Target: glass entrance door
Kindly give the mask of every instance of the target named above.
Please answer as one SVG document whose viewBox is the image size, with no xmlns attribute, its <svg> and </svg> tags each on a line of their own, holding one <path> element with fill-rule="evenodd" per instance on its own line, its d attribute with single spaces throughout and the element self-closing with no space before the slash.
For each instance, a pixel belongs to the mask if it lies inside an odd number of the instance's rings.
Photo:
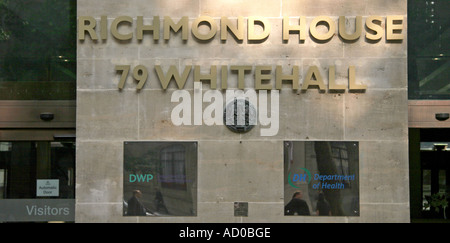
<svg viewBox="0 0 450 243">
<path fill-rule="evenodd" d="M 450 210 L 447 205 L 450 200 L 450 128 L 409 128 L 409 161 L 410 203 L 411 222 L 450 222 Z"/>
<path fill-rule="evenodd" d="M 74 212 L 75 184 L 75 140 L 72 139 L 61 141 L 22 141 L 0 142 L 0 222 L 21 221 L 73 221 Z"/>
<path fill-rule="evenodd" d="M 422 182 L 423 214 L 425 218 L 438 218 L 449 219 L 449 210 L 447 210 L 450 193 L 450 142 L 421 142 L 421 152 L 422 174 Z"/>
</svg>

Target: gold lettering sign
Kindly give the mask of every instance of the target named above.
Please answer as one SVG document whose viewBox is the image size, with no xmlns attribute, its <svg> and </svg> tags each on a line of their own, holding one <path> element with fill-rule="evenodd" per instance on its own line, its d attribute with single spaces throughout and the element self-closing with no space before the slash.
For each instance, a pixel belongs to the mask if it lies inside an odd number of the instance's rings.
<svg viewBox="0 0 450 243">
<path fill-rule="evenodd" d="M 282 22 L 282 41 L 288 42 L 290 35 L 297 34 L 300 41 L 304 41 L 307 37 L 308 30 L 314 40 L 321 41 L 328 41 L 338 34 L 345 41 L 352 41 L 360 38 L 364 29 L 366 29 L 365 37 L 369 40 L 376 41 L 380 40 L 383 36 L 383 21 L 387 30 L 385 36 L 387 41 L 398 41 L 404 39 L 404 23 L 403 16 L 388 16 L 384 19 L 379 16 L 368 16 L 363 24 L 362 16 L 356 16 L 355 20 L 355 29 L 351 34 L 346 28 L 345 22 L 348 18 L 340 15 L 337 22 L 330 17 L 326 16 L 317 16 L 307 25 L 305 16 L 296 17 L 298 24 L 293 24 L 290 17 L 284 16 Z M 93 16 L 80 16 L 78 19 L 78 40 L 84 40 L 89 36 L 91 40 L 98 40 L 100 35 L 101 40 L 107 40 L 109 31 L 113 37 L 119 40 L 130 40 L 135 37 L 138 40 L 143 40 L 145 35 L 152 35 L 154 40 L 159 40 L 161 33 L 160 29 L 162 24 L 162 36 L 164 40 L 170 40 L 171 36 L 171 32 L 182 32 L 181 38 L 186 41 L 189 37 L 189 18 L 185 15 L 177 22 L 168 16 L 164 16 L 162 22 L 159 16 L 153 16 L 153 20 L 151 24 L 145 24 L 143 16 L 138 16 L 134 19 L 129 16 L 121 16 L 114 18 L 109 24 L 107 16 L 101 16 L 99 25 Z M 244 40 L 245 32 L 245 24 L 244 17 L 238 16 L 236 20 L 232 20 L 228 17 L 222 16 L 219 21 L 209 16 L 200 16 L 192 21 L 190 32 L 197 39 L 201 41 L 208 41 L 213 39 L 220 30 L 220 40 L 225 42 L 230 34 L 239 41 Z M 247 40 L 252 41 L 263 41 L 269 36 L 272 30 L 271 23 L 267 18 L 251 16 L 247 18 Z M 118 27 L 122 25 L 128 25 L 128 29 L 120 32 Z M 320 26 L 326 26 L 327 31 L 324 31 Z M 205 25 L 209 27 L 201 28 Z M 263 31 L 257 31 L 258 28 Z"/>
<path fill-rule="evenodd" d="M 165 90 L 168 88 L 169 84 L 173 79 L 176 82 L 178 89 L 183 89 L 192 70 L 194 82 L 209 83 L 210 89 L 227 89 L 229 73 L 234 73 L 237 77 L 237 85 L 238 89 L 253 88 L 256 90 L 281 90 L 283 85 L 282 82 L 288 80 L 293 90 L 298 90 L 301 82 L 301 78 L 299 66 L 293 66 L 291 70 L 283 70 L 282 66 L 278 65 L 274 67 L 267 65 L 262 66 L 258 65 L 254 67 L 247 65 L 238 66 L 234 65 L 230 66 L 219 66 L 213 65 L 209 67 L 210 68 L 197 65 L 184 67 L 181 72 L 175 65 L 171 65 L 165 73 L 161 65 L 155 65 L 154 68 L 160 83 L 160 87 Z M 350 66 L 348 70 L 348 85 L 335 83 L 335 66 L 329 66 L 328 77 L 328 90 L 333 91 L 344 91 L 347 87 L 349 91 L 359 91 L 363 92 L 367 89 L 366 85 L 356 82 L 356 70 L 354 66 Z M 121 73 L 118 89 L 123 89 L 131 69 L 132 71 L 132 78 L 138 81 L 137 90 L 142 89 L 147 80 L 150 67 L 139 65 L 135 67 L 130 67 L 130 65 L 118 65 L 115 70 Z M 317 66 L 309 66 L 301 86 L 301 90 L 314 89 L 325 91 L 327 87 L 322 74 Z M 253 72 L 254 87 L 245 87 L 244 80 L 244 75 Z M 221 85 L 217 85 L 220 79 Z M 154 88 L 156 83 L 152 83 Z M 285 74 L 289 72 L 293 74 Z"/>
<path fill-rule="evenodd" d="M 218 34 L 221 43 L 226 43 L 231 36 L 239 43 L 244 43 L 245 38 L 253 43 L 262 43 L 271 35 L 273 22 L 263 17 L 249 16 L 246 21 L 243 16 L 232 18 L 223 16 L 219 18 L 204 16 L 196 17 L 189 26 L 189 19 L 186 15 L 176 20 L 168 16 L 151 18 L 124 16 L 109 19 L 105 16 L 101 16 L 97 19 L 91 16 L 79 16 L 78 21 L 78 39 L 84 42 L 89 38 L 95 43 L 100 39 L 105 42 L 109 36 L 121 41 L 129 41 L 133 39 L 141 41 L 147 38 L 152 38 L 156 45 L 161 37 L 167 42 L 172 38 L 180 38 L 184 41 L 189 41 L 189 33 L 200 43 L 212 41 Z M 186 66 L 180 71 L 176 65 L 170 65 L 167 69 L 158 64 L 153 67 L 159 81 L 159 85 L 164 91 L 168 88 L 171 81 L 175 81 L 178 89 L 183 89 L 191 72 L 195 83 L 207 83 L 211 89 L 225 89 L 229 87 L 228 79 L 230 75 L 237 75 L 237 89 L 253 88 L 257 90 L 280 90 L 284 87 L 288 86 L 295 90 L 305 91 L 309 89 L 317 89 L 322 92 L 327 90 L 342 92 L 346 90 L 363 92 L 367 89 L 366 85 L 356 80 L 356 68 L 352 65 L 348 67 L 348 84 L 336 84 L 336 67 L 332 65 L 328 67 L 328 74 L 323 75 L 317 66 L 304 67 L 305 73 L 301 75 L 299 66 L 294 66 L 289 70 L 284 70 L 281 65 L 272 66 L 268 65 L 241 65 L 219 66 L 214 65 L 207 67 L 197 65 L 191 66 Z M 282 21 L 282 43 L 288 43 L 292 35 L 298 35 L 299 44 L 303 43 L 309 37 L 314 41 L 325 43 L 336 37 L 343 42 L 350 43 L 364 37 L 371 43 L 378 42 L 384 37 L 387 42 L 401 42 L 405 37 L 403 16 L 367 16 L 364 22 L 362 16 L 351 18 L 340 16 L 336 20 L 328 16 L 316 16 L 308 25 L 305 16 L 295 17 L 283 16 Z M 137 82 L 136 89 L 141 90 L 146 85 L 155 85 L 155 81 L 147 82 L 150 67 L 142 65 L 116 65 L 115 69 L 120 75 L 117 88 L 123 89 L 130 75 Z M 245 77 L 252 74 L 254 87 L 246 87 Z M 348 29 L 347 22 L 355 28 Z M 174 37 L 170 34 L 182 32 Z M 328 86 L 325 83 L 328 75 Z"/>
</svg>

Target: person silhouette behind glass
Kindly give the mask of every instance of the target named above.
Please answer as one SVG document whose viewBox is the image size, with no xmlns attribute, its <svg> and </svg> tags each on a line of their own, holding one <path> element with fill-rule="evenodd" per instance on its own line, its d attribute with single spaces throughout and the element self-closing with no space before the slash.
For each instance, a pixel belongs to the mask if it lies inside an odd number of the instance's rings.
<svg viewBox="0 0 450 243">
<path fill-rule="evenodd" d="M 319 196 L 319 198 L 317 202 L 316 209 L 316 215 L 321 216 L 331 216 L 331 211 L 329 203 L 326 201 L 323 193 L 320 193 Z"/>
<path fill-rule="evenodd" d="M 146 216 L 146 213 L 147 211 L 143 204 L 141 203 L 140 199 L 142 196 L 142 192 L 139 190 L 134 190 L 133 192 L 133 196 L 129 199 L 127 203 L 128 203 L 127 214 L 129 216 Z"/>
<path fill-rule="evenodd" d="M 296 215 L 294 214 L 301 215 L 310 215 L 309 206 L 308 208 L 307 202 L 300 198 L 302 198 L 302 192 L 300 191 L 298 191 L 294 193 L 292 198 L 290 202 L 285 206 L 285 215 Z"/>
</svg>

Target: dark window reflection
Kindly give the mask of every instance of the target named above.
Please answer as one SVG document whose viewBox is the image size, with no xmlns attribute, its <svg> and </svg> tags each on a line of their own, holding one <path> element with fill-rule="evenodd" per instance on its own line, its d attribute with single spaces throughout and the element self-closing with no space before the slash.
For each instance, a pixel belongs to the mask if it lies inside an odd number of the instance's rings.
<svg viewBox="0 0 450 243">
<path fill-rule="evenodd" d="M 450 74 L 450 1 L 446 0 L 408 0 L 408 68 L 409 90 L 409 99 L 450 99 L 450 87 L 448 78 Z"/>
<path fill-rule="evenodd" d="M 185 148 L 180 145 L 172 145 L 165 148 L 161 151 L 161 160 L 162 172 L 159 177 L 162 187 L 170 188 L 175 189 L 182 190 L 186 190 L 186 176 L 185 163 L 186 165 L 185 156 Z"/>
<path fill-rule="evenodd" d="M 193 142 L 125 142 L 124 147 L 124 184 L 123 201 L 124 205 L 123 216 L 196 216 L 197 194 L 196 184 L 197 178 L 197 143 Z"/>
<path fill-rule="evenodd" d="M 76 63 L 76 0 L 0 0 L 0 99 L 6 100 L 11 99 L 36 99 L 40 100 L 75 99 Z"/>
<path fill-rule="evenodd" d="M 349 142 L 317 141 L 313 142 L 293 141 L 285 141 L 284 146 L 284 203 L 285 201 L 284 215 L 339 216 L 359 216 L 359 146 L 358 142 Z"/>
<path fill-rule="evenodd" d="M 0 198 L 9 199 L 59 198 L 66 198 L 68 199 L 75 198 L 75 142 L 50 142 L 45 141 L 41 142 L 0 142 Z M 53 179 L 56 183 L 58 187 L 57 196 L 47 196 L 38 197 L 37 188 L 36 184 L 39 179 Z"/>
</svg>

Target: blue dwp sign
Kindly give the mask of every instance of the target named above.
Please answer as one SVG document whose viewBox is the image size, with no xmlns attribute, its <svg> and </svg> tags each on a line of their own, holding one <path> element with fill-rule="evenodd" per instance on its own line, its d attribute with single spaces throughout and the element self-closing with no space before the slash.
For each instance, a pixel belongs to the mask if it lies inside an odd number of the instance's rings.
<svg viewBox="0 0 450 243">
<path fill-rule="evenodd" d="M 133 183 L 134 182 L 148 182 L 153 179 L 153 175 L 149 174 L 130 174 L 129 177 L 129 182 Z"/>
</svg>

